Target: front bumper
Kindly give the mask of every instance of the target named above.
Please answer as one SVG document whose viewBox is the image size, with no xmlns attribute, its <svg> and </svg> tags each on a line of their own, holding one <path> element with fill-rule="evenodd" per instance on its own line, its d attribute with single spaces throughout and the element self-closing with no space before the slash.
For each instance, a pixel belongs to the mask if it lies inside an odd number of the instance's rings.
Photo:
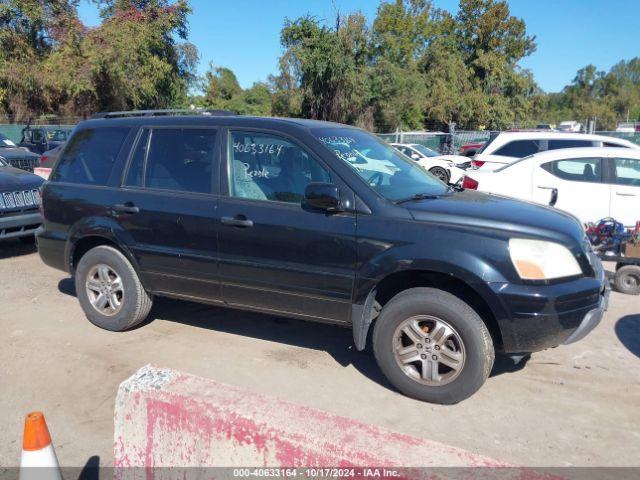
<svg viewBox="0 0 640 480">
<path fill-rule="evenodd" d="M 598 325 L 608 307 L 609 288 L 600 262 L 596 259 L 592 261 L 597 277 L 586 277 L 558 284 L 541 286 L 494 283 L 491 287 L 502 306 L 505 316 L 497 319 L 501 330 L 504 351 L 508 353 L 521 353 L 538 351 L 563 344 L 573 343 L 582 339 Z"/>
<path fill-rule="evenodd" d="M 4 216 L 0 216 L 0 239 L 5 239 L 22 237 L 32 235 L 34 235 L 41 222 L 40 214 L 36 210 L 36 212 Z"/>
</svg>

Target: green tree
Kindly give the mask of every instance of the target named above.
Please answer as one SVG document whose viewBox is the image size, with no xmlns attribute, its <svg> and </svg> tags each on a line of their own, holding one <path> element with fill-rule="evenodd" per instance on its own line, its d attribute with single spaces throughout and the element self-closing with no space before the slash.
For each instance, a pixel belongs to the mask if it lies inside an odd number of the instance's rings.
<svg viewBox="0 0 640 480">
<path fill-rule="evenodd" d="M 235 95 L 241 94 L 242 90 L 235 75 L 230 69 L 222 67 L 215 67 L 210 64 L 210 69 L 205 75 L 206 82 L 205 93 L 206 104 L 211 108 L 225 109 L 228 103 Z"/>
</svg>

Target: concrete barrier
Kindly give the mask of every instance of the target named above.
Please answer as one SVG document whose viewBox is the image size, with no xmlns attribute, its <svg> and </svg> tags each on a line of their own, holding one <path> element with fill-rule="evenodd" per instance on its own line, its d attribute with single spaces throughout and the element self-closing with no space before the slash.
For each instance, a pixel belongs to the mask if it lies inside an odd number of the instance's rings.
<svg viewBox="0 0 640 480">
<path fill-rule="evenodd" d="M 208 466 L 331 467 L 369 467 L 506 466 L 503 462 L 439 443 L 402 434 L 275 398 L 172 370 L 147 365 L 121 384 L 117 396 L 115 414 L 114 463 L 116 467 Z"/>
</svg>

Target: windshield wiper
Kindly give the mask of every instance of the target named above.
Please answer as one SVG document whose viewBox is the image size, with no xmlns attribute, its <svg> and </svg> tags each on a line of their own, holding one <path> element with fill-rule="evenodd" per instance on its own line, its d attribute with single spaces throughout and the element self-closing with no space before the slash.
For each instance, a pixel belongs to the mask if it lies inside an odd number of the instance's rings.
<svg viewBox="0 0 640 480">
<path fill-rule="evenodd" d="M 433 194 L 421 193 L 417 193 L 410 197 L 395 201 L 395 204 L 400 204 L 412 201 L 414 201 L 426 199 L 437 199 L 439 195 Z"/>
</svg>

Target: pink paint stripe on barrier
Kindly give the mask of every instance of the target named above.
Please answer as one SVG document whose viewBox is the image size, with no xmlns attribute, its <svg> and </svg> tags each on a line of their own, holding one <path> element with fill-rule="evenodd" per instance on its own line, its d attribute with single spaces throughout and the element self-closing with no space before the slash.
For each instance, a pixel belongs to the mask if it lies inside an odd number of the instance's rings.
<svg viewBox="0 0 640 480">
<path fill-rule="evenodd" d="M 333 467 L 437 467 L 446 466 L 469 467 L 507 467 L 506 463 L 440 443 L 399 433 L 272 397 L 171 370 L 158 368 L 147 365 L 121 384 L 116 401 L 114 451 L 116 467 L 208 466 Z M 540 477 L 521 470 L 517 478 Z"/>
</svg>

